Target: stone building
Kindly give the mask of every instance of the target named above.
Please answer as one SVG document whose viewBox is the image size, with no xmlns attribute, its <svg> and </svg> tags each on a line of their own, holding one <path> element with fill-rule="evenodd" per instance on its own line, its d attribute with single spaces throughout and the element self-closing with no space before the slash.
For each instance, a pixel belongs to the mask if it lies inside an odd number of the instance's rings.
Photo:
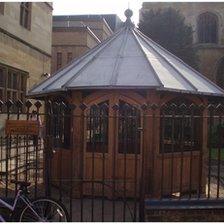
<svg viewBox="0 0 224 224">
<path fill-rule="evenodd" d="M 111 14 L 106 15 L 83 15 L 61 16 L 53 16 L 53 21 L 52 44 L 52 64 L 51 73 L 53 73 L 62 67 L 63 67 L 74 58 L 76 58 L 84 54 L 88 50 L 92 48 L 111 35 L 122 23 L 118 16 Z"/>
<path fill-rule="evenodd" d="M 42 80 L 47 73 L 50 73 L 51 61 L 51 46 L 52 24 L 52 4 L 44 2 L 1 2 L 0 5 L 0 100 L 5 101 L 9 99 L 15 100 L 18 99 L 24 100 L 27 90 L 32 86 Z"/>
<path fill-rule="evenodd" d="M 199 59 L 199 71 L 215 82 L 224 88 L 224 2 L 144 2 L 140 11 L 140 20 L 142 17 L 142 13 L 152 9 L 154 10 L 167 8 L 170 7 L 174 8 L 180 11 L 185 17 L 186 23 L 191 25 L 194 32 L 193 37 L 194 41 L 194 45 L 197 50 L 197 52 Z"/>
</svg>

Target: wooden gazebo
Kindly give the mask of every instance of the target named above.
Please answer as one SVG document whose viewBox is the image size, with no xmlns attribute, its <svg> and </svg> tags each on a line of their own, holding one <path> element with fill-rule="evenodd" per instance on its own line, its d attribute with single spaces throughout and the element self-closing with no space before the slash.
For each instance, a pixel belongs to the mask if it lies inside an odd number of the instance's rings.
<svg viewBox="0 0 224 224">
<path fill-rule="evenodd" d="M 198 175 L 201 179 L 201 185 L 204 190 L 205 170 L 200 171 L 197 164 L 205 162 L 207 146 L 207 124 L 205 120 L 206 109 L 199 111 L 200 117 L 193 124 L 187 124 L 186 128 L 194 125 L 194 134 L 189 134 L 194 141 L 183 140 L 182 146 L 175 143 L 175 135 L 170 135 L 172 128 L 181 133 L 181 128 L 176 124 L 166 125 L 163 118 L 162 105 L 185 105 L 185 116 L 190 106 L 207 105 L 208 97 L 219 96 L 224 96 L 223 90 L 178 58 L 140 32 L 131 22 L 132 10 L 126 10 L 125 14 L 127 19 L 123 27 L 109 38 L 79 58 L 74 60 L 69 64 L 29 91 L 30 97 L 76 105 L 75 109 L 71 111 L 73 119 L 67 119 L 67 124 L 63 126 L 63 133 L 59 134 L 58 140 L 62 143 L 58 147 L 55 142 L 56 154 L 53 158 L 52 169 L 53 175 L 57 177 L 58 160 L 62 158 L 62 169 L 59 174 L 66 178 L 71 176 L 78 177 L 82 176 L 82 180 L 95 179 L 100 180 L 104 179 L 109 186 L 111 180 L 119 180 L 128 179 L 126 185 L 127 195 L 132 196 L 136 189 L 132 183 L 142 183 L 146 194 L 160 196 L 162 187 L 163 194 L 180 192 L 180 175 L 184 175 L 181 179 L 181 191 L 195 190 L 198 186 Z M 124 124 L 120 117 L 130 117 L 134 115 L 135 119 L 134 123 L 127 121 L 129 128 L 135 129 L 130 135 L 128 129 L 123 128 Z M 72 174 L 70 168 L 65 168 L 72 162 L 77 165 Z M 100 114 L 97 120 L 87 120 L 92 113 L 95 117 Z M 90 189 L 87 183 L 83 192 L 88 195 Z M 95 131 L 91 127 L 91 122 L 95 124 Z M 97 112 L 102 104 L 104 109 Z M 121 139 L 131 139 L 128 143 Z M 117 191 L 121 187 L 117 181 Z M 95 141 L 91 141 L 94 134 Z M 72 157 L 69 152 L 73 150 Z M 125 107 L 130 107 L 126 110 L 122 108 Z M 59 124 L 57 128 L 62 129 Z M 189 146 L 192 150 L 187 150 Z M 161 175 L 163 179 L 161 184 Z"/>
</svg>

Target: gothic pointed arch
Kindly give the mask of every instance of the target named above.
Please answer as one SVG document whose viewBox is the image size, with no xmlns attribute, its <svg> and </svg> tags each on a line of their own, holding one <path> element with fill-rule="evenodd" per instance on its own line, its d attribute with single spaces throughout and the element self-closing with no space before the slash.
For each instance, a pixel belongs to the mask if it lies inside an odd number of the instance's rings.
<svg viewBox="0 0 224 224">
<path fill-rule="evenodd" d="M 53 144 L 55 148 L 59 148 L 70 149 L 71 139 L 70 132 L 71 134 L 71 110 L 69 104 L 69 102 L 63 97 L 54 97 L 56 98 L 52 99 L 50 108 L 48 108 L 48 110 L 50 109 L 50 115 L 48 120 L 48 124 L 50 133 L 53 137 Z"/>
<path fill-rule="evenodd" d="M 85 118 L 86 116 L 86 151 L 88 152 L 107 153 L 108 151 L 108 137 L 109 117 L 109 101 L 108 99 L 104 99 L 100 101 L 99 101 L 94 104 L 90 104 L 86 111 Z"/>
<path fill-rule="evenodd" d="M 160 153 L 171 153 L 189 151 L 196 151 L 200 150 L 201 146 L 202 133 L 201 128 L 202 122 L 201 117 L 201 113 L 198 106 L 189 99 L 181 97 L 178 97 L 173 99 L 168 102 L 161 108 L 160 127 Z"/>
<path fill-rule="evenodd" d="M 121 154 L 139 154 L 140 152 L 140 141 L 141 135 L 139 129 L 141 126 L 141 112 L 138 107 L 137 105 L 134 105 L 128 102 L 123 99 L 119 99 L 119 106 L 118 115 L 119 119 L 118 124 L 118 152 Z"/>
<path fill-rule="evenodd" d="M 198 38 L 198 42 L 201 43 L 218 43 L 218 18 L 214 13 L 210 12 L 206 12 L 201 14 L 198 16 L 197 24 Z"/>
</svg>

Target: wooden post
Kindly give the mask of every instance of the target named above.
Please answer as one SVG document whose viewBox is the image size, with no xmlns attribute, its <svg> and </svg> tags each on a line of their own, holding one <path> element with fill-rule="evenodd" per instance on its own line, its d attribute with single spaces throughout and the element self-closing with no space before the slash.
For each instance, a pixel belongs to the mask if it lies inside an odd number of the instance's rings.
<svg viewBox="0 0 224 224">
<path fill-rule="evenodd" d="M 82 103 L 82 93 L 80 92 L 73 92 L 72 97 L 72 101 L 71 99 L 72 104 L 76 105 L 77 107 L 73 112 L 73 121 L 72 125 L 73 141 L 72 139 L 73 145 L 71 146 L 71 150 L 73 150 L 73 158 L 69 158 L 73 160 L 73 178 L 75 182 L 73 186 L 74 186 L 73 196 L 76 198 L 76 197 L 80 197 L 81 191 L 83 186 L 81 186 L 79 180 L 82 182 L 82 180 L 84 173 L 84 155 L 83 157 L 84 151 L 83 153 L 84 147 L 83 143 L 84 127 L 83 121 L 84 117 L 84 112 L 80 107 Z"/>
</svg>

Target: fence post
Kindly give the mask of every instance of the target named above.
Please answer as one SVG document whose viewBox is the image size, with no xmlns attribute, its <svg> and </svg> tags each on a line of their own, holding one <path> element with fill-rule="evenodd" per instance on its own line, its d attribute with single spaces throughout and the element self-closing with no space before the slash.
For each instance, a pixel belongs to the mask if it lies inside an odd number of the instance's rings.
<svg viewBox="0 0 224 224">
<path fill-rule="evenodd" d="M 142 154 L 142 165 L 141 170 L 140 185 L 140 193 L 139 210 L 139 220 L 140 222 L 144 222 L 145 220 L 145 186 L 145 152 L 145 146 L 143 143 Z M 146 116 L 147 105 L 143 104 L 141 108 L 142 108 L 143 124 L 142 131 L 142 142 L 145 142 L 145 132 Z"/>
<path fill-rule="evenodd" d="M 52 137 L 49 135 L 47 135 L 44 140 L 44 160 L 45 166 L 44 176 L 45 194 L 48 197 L 52 196 L 51 195 L 51 160 L 53 155 L 52 146 Z"/>
</svg>

